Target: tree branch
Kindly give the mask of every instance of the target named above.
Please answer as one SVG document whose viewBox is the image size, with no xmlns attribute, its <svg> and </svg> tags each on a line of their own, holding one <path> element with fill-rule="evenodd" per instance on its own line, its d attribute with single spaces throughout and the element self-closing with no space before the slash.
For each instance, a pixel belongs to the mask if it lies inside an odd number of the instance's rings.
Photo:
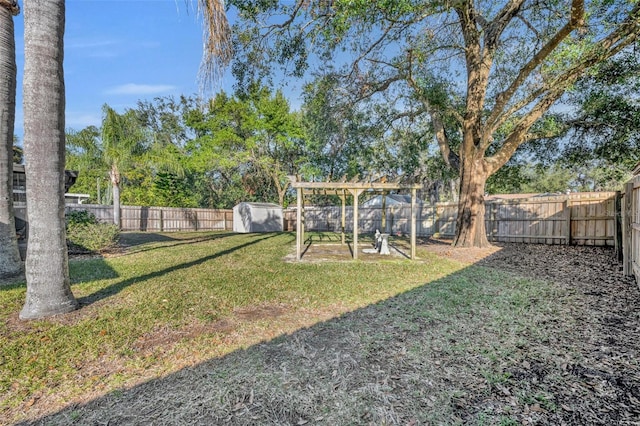
<svg viewBox="0 0 640 426">
<path fill-rule="evenodd" d="M 626 20 L 620 24 L 617 29 L 601 41 L 573 66 L 547 84 L 534 91 L 528 96 L 519 102 L 515 104 L 507 111 L 496 118 L 491 126 L 487 125 L 487 133 L 493 134 L 510 117 L 533 102 L 533 101 L 546 93 L 554 91 L 558 89 L 564 90 L 576 81 L 576 80 L 585 70 L 600 61 L 605 60 L 615 55 L 638 39 L 638 34 L 640 31 L 640 4 L 637 4 L 632 10 Z"/>
<path fill-rule="evenodd" d="M 17 16 L 20 12 L 20 8 L 16 0 L 0 0 L 0 7 L 2 7 L 9 11 L 13 16 Z"/>
<path fill-rule="evenodd" d="M 497 96 L 495 104 L 486 124 L 489 129 L 495 130 L 495 124 L 498 120 L 507 104 L 518 90 L 518 89 L 530 75 L 557 47 L 572 31 L 580 26 L 584 24 L 584 0 L 572 0 L 571 11 L 569 20 L 534 56 L 520 71 L 509 87 Z"/>
<path fill-rule="evenodd" d="M 525 0 L 510 0 L 503 8 L 489 25 L 486 31 L 487 34 L 486 39 L 486 46 L 493 52 L 497 45 L 497 41 L 510 21 L 516 16 Z"/>
<path fill-rule="evenodd" d="M 545 95 L 519 122 L 495 155 L 486 159 L 489 166 L 490 174 L 494 173 L 508 161 L 522 143 L 532 139 L 536 135 L 529 135 L 528 132 L 531 127 L 565 91 L 567 87 L 574 83 L 586 69 L 601 61 L 608 59 L 618 53 L 637 40 L 640 32 L 640 4 L 637 4 L 623 23 L 613 32 L 603 40 L 580 61 L 555 79 L 553 83 L 549 85 Z"/>
<path fill-rule="evenodd" d="M 460 163 L 459 156 L 450 149 L 449 139 L 448 137 L 439 111 L 430 104 L 428 100 L 421 96 L 420 100 L 423 104 L 427 113 L 429 114 L 434 130 L 435 137 L 444 161 L 450 168 L 458 169 Z M 410 86 L 419 94 L 420 89 L 411 72 L 412 66 L 411 52 L 409 52 L 409 63 L 407 80 Z"/>
</svg>

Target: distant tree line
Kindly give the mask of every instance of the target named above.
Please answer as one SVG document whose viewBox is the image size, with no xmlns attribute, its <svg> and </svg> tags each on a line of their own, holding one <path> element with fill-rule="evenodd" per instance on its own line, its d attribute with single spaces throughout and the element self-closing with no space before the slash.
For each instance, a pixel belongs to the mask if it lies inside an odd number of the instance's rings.
<svg viewBox="0 0 640 426">
<path fill-rule="evenodd" d="M 221 92 L 208 101 L 186 96 L 157 98 L 152 101 L 139 101 L 137 107 L 119 113 L 104 105 L 102 126 L 67 131 L 67 168 L 81 171 L 73 191 L 89 194 L 91 203 L 185 207 L 230 208 L 241 201 L 265 201 L 288 205 L 295 195 L 289 188 L 290 177 L 308 180 L 395 180 L 422 184 L 421 198 L 431 202 L 455 200 L 459 178 L 455 170 L 447 166 L 438 152 L 428 149 L 434 137 L 430 123 L 411 116 L 397 117 L 389 124 L 389 117 L 400 114 L 387 104 L 372 101 L 356 109 L 339 92 L 338 80 L 323 75 L 306 85 L 299 111 L 293 110 L 281 90 L 255 85 L 231 95 Z M 555 128 L 552 136 L 521 147 L 507 164 L 487 180 L 487 193 L 552 193 L 572 191 L 617 190 L 630 176 L 630 171 L 640 158 L 640 107 L 634 94 L 640 93 L 640 62 L 638 52 L 628 51 L 601 65 L 580 81 L 562 100 L 564 112 L 554 113 L 546 122 Z"/>
</svg>

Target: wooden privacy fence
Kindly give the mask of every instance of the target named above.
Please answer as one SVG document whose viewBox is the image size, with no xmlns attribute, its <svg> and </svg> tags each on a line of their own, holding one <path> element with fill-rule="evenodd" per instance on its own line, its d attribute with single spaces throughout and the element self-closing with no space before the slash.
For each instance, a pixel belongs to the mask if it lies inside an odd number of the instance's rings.
<svg viewBox="0 0 640 426">
<path fill-rule="evenodd" d="M 487 201 L 486 206 L 485 222 L 489 241 L 510 242 L 615 246 L 621 249 L 620 192 L 595 192 L 511 200 L 500 199 Z M 121 229 L 125 231 L 160 231 L 233 230 L 233 210 L 127 206 L 121 206 Z M 387 206 L 384 227 L 382 208 L 359 208 L 359 233 L 374 233 L 376 229 L 393 234 L 410 234 L 411 206 Z M 453 237 L 458 206 L 454 203 L 418 204 L 417 236 L 425 237 L 432 236 Z M 312 231 L 341 231 L 341 208 L 337 206 L 322 207 L 306 206 L 305 211 L 305 229 Z M 640 178 L 627 185 L 633 185 L 634 204 L 630 201 L 625 203 L 626 208 L 634 208 L 634 222 L 629 221 L 628 232 L 629 247 L 636 251 L 635 267 L 640 273 Z M 66 210 L 88 210 L 100 220 L 106 222 L 113 222 L 113 206 L 85 204 L 68 204 Z M 296 208 L 284 209 L 284 230 L 291 231 L 296 230 Z M 352 207 L 346 207 L 346 232 L 352 232 L 353 212 Z"/>
<path fill-rule="evenodd" d="M 640 284 L 640 176 L 637 176 L 628 182 L 625 186 L 622 208 L 622 212 L 623 234 L 622 241 L 624 257 L 623 264 L 623 272 L 627 275 L 635 275 L 636 283 Z"/>
<path fill-rule="evenodd" d="M 620 194 L 615 192 L 594 192 L 511 200 L 494 200 L 486 202 L 485 223 L 489 240 L 499 242 L 516 242 L 550 244 L 601 245 L 616 246 L 620 227 L 616 207 Z M 401 205 L 386 207 L 385 227 L 383 224 L 383 213 L 381 208 L 359 208 L 359 232 L 372 233 L 377 229 L 392 234 L 409 234 L 411 211 L 410 206 Z M 432 236 L 451 237 L 455 235 L 457 203 L 439 203 L 434 205 L 418 205 L 417 235 L 424 237 Z M 313 231 L 340 231 L 341 221 L 340 207 L 322 207 L 306 206 L 305 211 L 305 229 Z M 288 209 L 284 212 L 285 230 L 295 230 L 296 209 Z M 351 232 L 353 210 L 347 206 L 346 232 Z"/>
<path fill-rule="evenodd" d="M 121 230 L 126 231 L 156 231 L 161 232 L 182 231 L 217 230 L 233 230 L 233 210 L 221 210 L 190 208 L 151 207 L 131 206 L 121 206 Z M 113 206 L 86 204 L 68 204 L 66 207 L 67 211 L 80 210 L 86 210 L 94 214 L 100 221 L 113 223 Z"/>
</svg>

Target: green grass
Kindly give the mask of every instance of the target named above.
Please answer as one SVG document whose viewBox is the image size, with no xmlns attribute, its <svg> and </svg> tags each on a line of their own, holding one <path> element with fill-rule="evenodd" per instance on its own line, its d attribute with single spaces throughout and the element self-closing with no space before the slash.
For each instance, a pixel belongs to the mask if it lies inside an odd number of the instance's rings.
<svg viewBox="0 0 640 426">
<path fill-rule="evenodd" d="M 25 297 L 25 285 L 0 287 L 0 417 L 16 417 L 35 400 L 48 401 L 45 410 L 55 408 L 57 398 L 67 401 L 89 392 L 98 394 L 175 370 L 270 338 L 282 331 L 289 332 L 299 325 L 310 325 L 313 321 L 372 304 L 438 279 L 461 269 L 463 265 L 424 256 L 427 261 L 389 260 L 378 263 L 348 262 L 310 263 L 287 263 L 283 258 L 292 252 L 296 234 L 267 234 L 174 233 L 161 235 L 124 234 L 123 241 L 132 245 L 124 255 L 103 259 L 71 260 L 70 273 L 74 295 L 82 302 L 82 309 L 72 314 L 42 321 L 22 322 L 16 319 Z M 469 296 L 463 282 L 460 287 L 442 291 L 442 301 L 456 309 L 470 309 L 466 301 Z M 236 313 L 261 307 L 278 307 L 290 315 L 269 315 L 244 321 Z M 234 333 L 230 333 L 220 325 L 228 318 L 234 319 Z"/>
<path fill-rule="evenodd" d="M 539 365 L 550 371 L 573 356 L 565 345 L 552 345 L 556 335 L 568 335 L 578 328 L 571 312 L 572 294 L 553 284 L 482 266 L 464 264 L 418 250 L 419 261 L 413 262 L 399 256 L 376 260 L 308 262 L 288 262 L 295 250 L 295 234 L 172 233 L 168 234 L 131 234 L 123 235 L 124 253 L 113 257 L 70 261 L 72 288 L 82 307 L 79 311 L 42 321 L 23 322 L 16 319 L 25 297 L 25 284 L 0 287 L 0 423 L 32 419 L 63 410 L 45 420 L 47 424 L 92 424 L 114 417 L 124 423 L 144 412 L 170 413 L 154 420 L 171 425 L 178 414 L 183 424 L 257 420 L 255 424 L 297 424 L 303 419 L 324 419 L 317 424 L 450 424 L 516 424 L 530 408 L 554 414 L 560 403 L 546 386 L 565 379 L 558 372 L 545 374 L 545 383 L 533 382 L 526 366 Z M 323 234 L 313 235 L 314 244 L 327 241 Z M 94 405 L 73 405 L 94 399 Z"/>
</svg>

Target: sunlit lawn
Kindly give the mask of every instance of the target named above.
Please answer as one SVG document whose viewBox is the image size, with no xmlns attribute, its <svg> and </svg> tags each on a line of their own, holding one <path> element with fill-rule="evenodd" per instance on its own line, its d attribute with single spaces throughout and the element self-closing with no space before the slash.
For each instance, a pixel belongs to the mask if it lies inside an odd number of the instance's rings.
<svg viewBox="0 0 640 426">
<path fill-rule="evenodd" d="M 420 252 L 421 262 L 412 262 L 403 258 L 369 262 L 296 263 L 283 260 L 294 250 L 295 234 L 172 233 L 147 235 L 133 234 L 125 236 L 124 242 L 135 243 L 119 256 L 70 261 L 70 270 L 73 292 L 83 305 L 79 311 L 49 320 L 25 322 L 16 319 L 25 295 L 25 284 L 0 287 L 0 417 L 10 421 L 58 409 L 74 399 L 90 397 L 168 373 L 255 343 L 384 299 L 438 279 L 462 268 L 461 264 L 445 261 Z"/>
</svg>

